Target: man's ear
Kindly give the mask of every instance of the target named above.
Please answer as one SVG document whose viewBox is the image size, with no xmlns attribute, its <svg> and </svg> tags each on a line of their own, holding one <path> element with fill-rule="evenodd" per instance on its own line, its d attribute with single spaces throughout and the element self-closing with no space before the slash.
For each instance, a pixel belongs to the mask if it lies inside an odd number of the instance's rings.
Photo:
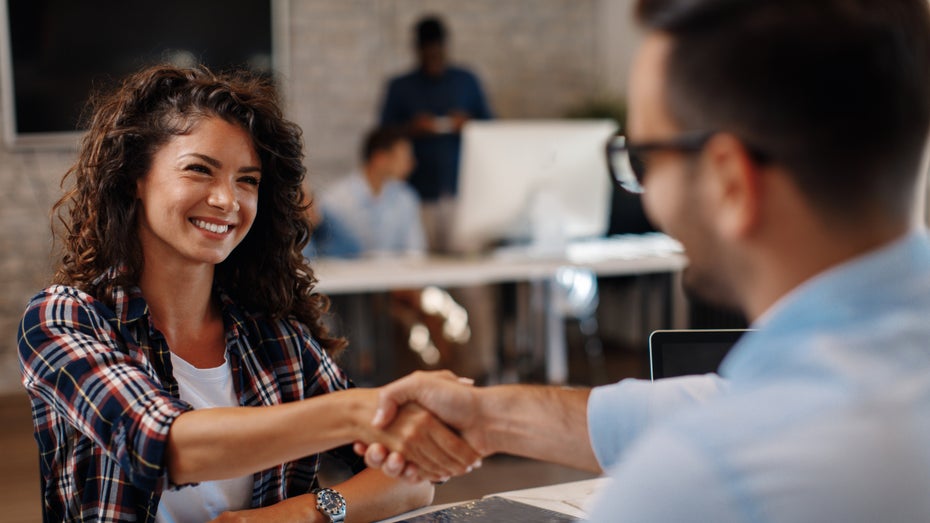
<svg viewBox="0 0 930 523">
<path fill-rule="evenodd" d="M 762 209 L 760 176 L 762 172 L 742 142 L 732 134 L 720 133 L 711 138 L 705 146 L 702 161 L 709 179 L 708 191 L 715 224 L 720 234 L 727 238 L 740 238 L 751 234 L 758 224 Z"/>
</svg>

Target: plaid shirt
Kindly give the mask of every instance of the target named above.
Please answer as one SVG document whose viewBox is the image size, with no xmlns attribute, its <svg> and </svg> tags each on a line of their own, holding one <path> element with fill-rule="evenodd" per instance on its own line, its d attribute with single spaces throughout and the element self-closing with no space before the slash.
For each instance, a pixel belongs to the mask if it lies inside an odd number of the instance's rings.
<svg viewBox="0 0 930 523">
<path fill-rule="evenodd" d="M 37 295 L 29 304 L 20 327 L 18 342 L 24 385 L 30 397 L 39 452 L 44 521 L 154 521 L 162 490 L 170 487 L 165 456 L 169 429 L 175 418 L 192 407 L 179 399 L 166 339 L 152 325 L 148 308 L 138 288 L 116 289 L 113 309 L 84 292 L 68 286 L 52 286 Z M 293 319 L 274 321 L 242 310 L 224 293 L 217 291 L 222 304 L 228 357 L 240 406 L 260 406 L 295 401 L 352 386 L 343 373 L 311 338 L 305 326 Z M 268 506 L 316 487 L 320 456 L 311 456 L 254 474 L 252 507 Z M 348 457 L 343 448 L 340 457 Z"/>
</svg>

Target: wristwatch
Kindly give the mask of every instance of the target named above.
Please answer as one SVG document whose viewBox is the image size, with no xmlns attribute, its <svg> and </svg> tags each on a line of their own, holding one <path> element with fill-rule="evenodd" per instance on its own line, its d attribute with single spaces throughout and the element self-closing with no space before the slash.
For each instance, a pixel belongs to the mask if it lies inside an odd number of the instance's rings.
<svg viewBox="0 0 930 523">
<path fill-rule="evenodd" d="M 330 488 L 319 488 L 312 491 L 316 498 L 316 507 L 323 515 L 328 517 L 331 523 L 343 523 L 345 519 L 347 506 L 345 499 L 340 493 Z"/>
</svg>

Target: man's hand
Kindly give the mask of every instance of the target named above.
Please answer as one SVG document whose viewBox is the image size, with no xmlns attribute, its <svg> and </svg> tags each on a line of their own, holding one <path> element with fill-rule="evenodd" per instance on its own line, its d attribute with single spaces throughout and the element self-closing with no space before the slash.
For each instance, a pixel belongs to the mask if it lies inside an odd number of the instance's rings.
<svg viewBox="0 0 930 523">
<path fill-rule="evenodd" d="M 460 110 L 450 111 L 449 115 L 453 132 L 460 133 L 465 124 L 470 120 L 468 113 Z"/>
<path fill-rule="evenodd" d="M 409 122 L 409 132 L 414 136 L 420 136 L 436 134 L 437 131 L 435 119 L 432 115 L 425 113 L 419 113 Z"/>
<path fill-rule="evenodd" d="M 462 379 L 447 371 L 432 372 L 417 372 L 394 382 L 380 389 L 378 409 L 373 420 L 373 425 L 377 427 L 391 427 L 401 406 L 413 403 L 418 404 L 429 411 L 440 420 L 456 430 L 476 453 L 468 456 L 467 464 L 460 459 L 455 464 L 460 466 L 456 475 L 461 475 L 480 465 L 479 458 L 489 453 L 487 440 L 479 426 L 477 400 L 470 380 Z M 425 462 L 405 452 L 389 452 L 390 445 L 383 445 L 379 444 L 371 445 L 355 444 L 356 453 L 364 454 L 369 467 L 378 468 L 391 477 L 401 477 L 413 481 L 431 477 L 423 469 L 424 463 L 432 470 L 439 468 L 451 469 L 450 465 L 434 458 Z M 447 450 L 449 446 L 435 445 Z"/>
</svg>

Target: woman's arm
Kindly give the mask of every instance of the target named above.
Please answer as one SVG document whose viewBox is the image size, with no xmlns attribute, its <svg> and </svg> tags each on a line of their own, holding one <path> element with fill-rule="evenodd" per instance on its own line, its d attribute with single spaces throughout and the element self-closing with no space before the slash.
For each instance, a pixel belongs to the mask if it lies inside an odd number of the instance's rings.
<svg viewBox="0 0 930 523">
<path fill-rule="evenodd" d="M 376 469 L 366 469 L 343 483 L 331 486 L 346 499 L 346 523 L 362 523 L 383 519 L 427 505 L 433 500 L 433 486 L 426 482 L 414 484 L 389 478 Z M 242 522 L 283 523 L 329 523 L 328 519 L 316 509 L 316 500 L 314 494 L 305 494 L 278 503 L 270 507 L 223 513 L 212 523 Z"/>
<path fill-rule="evenodd" d="M 327 394 L 301 401 L 271 406 L 204 409 L 186 412 L 176 418 L 170 429 L 168 440 L 168 469 L 172 484 L 184 484 L 242 476 L 302 457 L 359 441 L 366 443 L 379 442 L 392 450 L 404 453 L 421 466 L 425 478 L 439 480 L 464 473 L 480 456 L 449 429 L 421 408 L 412 405 L 401 412 L 396 421 L 384 429 L 375 428 L 370 423 L 375 411 L 379 393 L 378 389 L 351 389 Z"/>
</svg>

